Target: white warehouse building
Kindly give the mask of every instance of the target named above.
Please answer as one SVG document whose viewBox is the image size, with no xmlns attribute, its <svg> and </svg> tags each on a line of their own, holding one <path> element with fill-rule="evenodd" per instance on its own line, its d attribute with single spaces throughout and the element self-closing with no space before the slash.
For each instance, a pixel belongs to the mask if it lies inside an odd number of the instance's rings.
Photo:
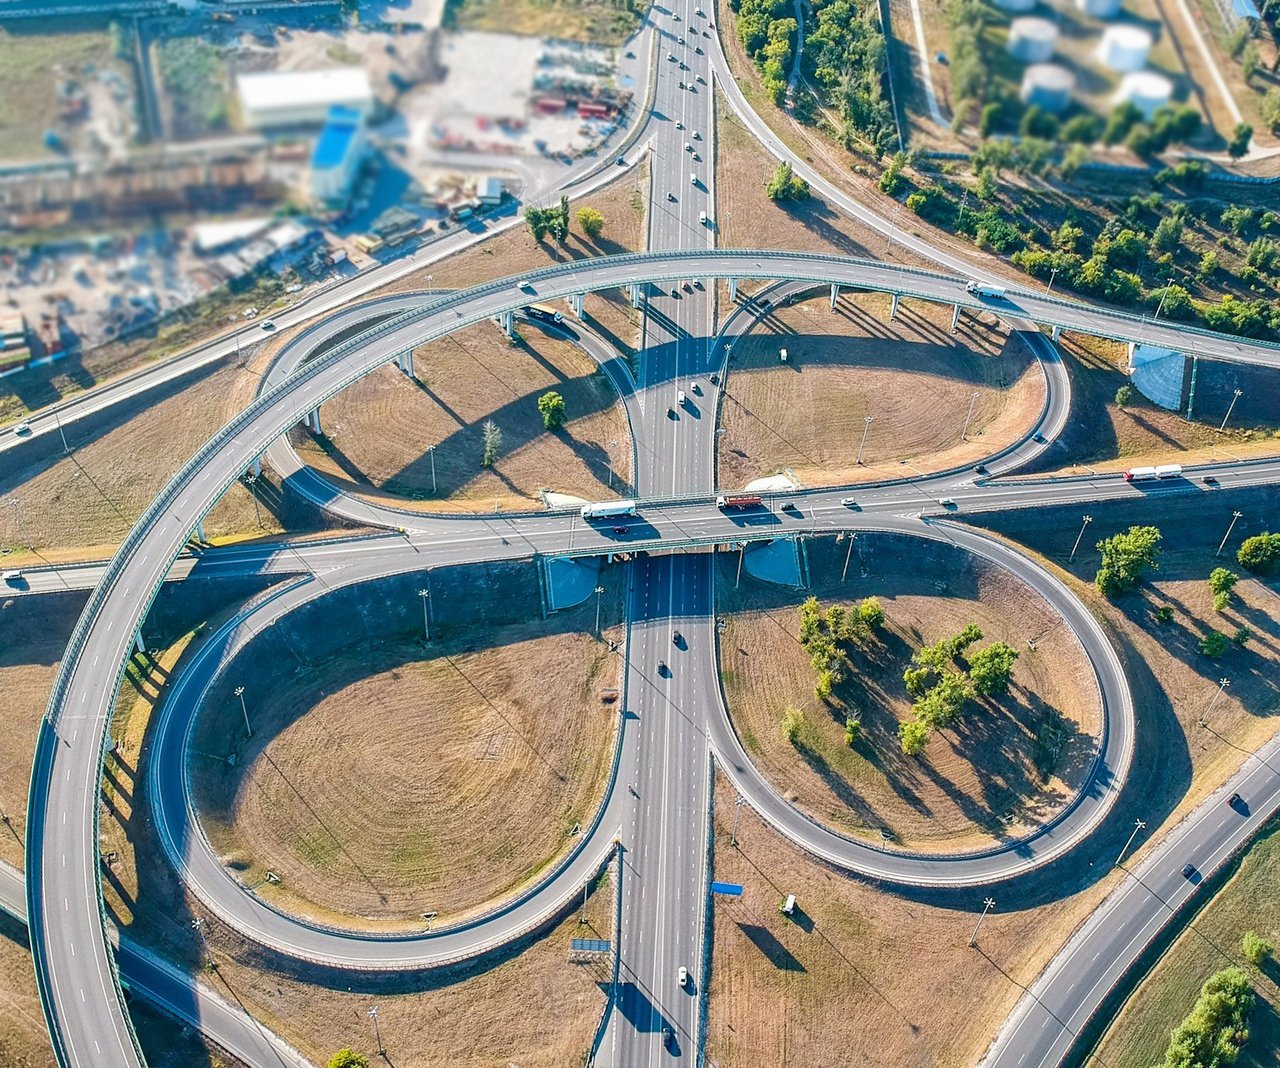
<svg viewBox="0 0 1280 1068">
<path fill-rule="evenodd" d="M 246 127 L 259 130 L 324 123 L 332 107 L 343 107 L 367 116 L 373 107 L 374 97 L 367 73 L 356 66 L 319 71 L 282 71 L 244 74 L 237 77 L 237 89 L 242 119 Z"/>
</svg>

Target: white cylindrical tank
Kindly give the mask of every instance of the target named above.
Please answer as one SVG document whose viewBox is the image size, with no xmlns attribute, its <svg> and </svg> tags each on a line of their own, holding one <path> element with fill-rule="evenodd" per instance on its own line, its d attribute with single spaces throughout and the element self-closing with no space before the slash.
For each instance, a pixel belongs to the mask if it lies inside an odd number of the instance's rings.
<svg viewBox="0 0 1280 1068">
<path fill-rule="evenodd" d="M 1053 22 L 1039 17 L 1029 16 L 1016 18 L 1011 22 L 1007 45 L 1008 52 L 1016 58 L 1026 63 L 1038 63 L 1049 59 L 1054 53 L 1059 32 L 1057 27 Z"/>
<path fill-rule="evenodd" d="M 1125 75 L 1115 95 L 1115 102 L 1130 101 L 1136 106 L 1146 120 L 1150 120 L 1158 109 L 1169 102 L 1172 96 L 1173 86 L 1169 79 L 1162 75 L 1149 71 L 1143 71 Z"/>
<path fill-rule="evenodd" d="M 1099 19 L 1111 19 L 1120 11 L 1122 0 L 1076 0 L 1076 7 L 1087 15 Z"/>
<path fill-rule="evenodd" d="M 1008 12 L 1019 13 L 1028 12 L 1034 9 L 1038 0 L 993 0 L 994 4 L 1001 9 Z"/>
<path fill-rule="evenodd" d="M 1106 28 L 1097 51 L 1100 62 L 1111 70 L 1123 73 L 1140 71 L 1145 66 L 1153 41 L 1151 33 L 1142 27 L 1127 25 L 1119 25 Z"/>
<path fill-rule="evenodd" d="M 1027 68 L 1022 82 L 1020 94 L 1022 101 L 1028 106 L 1038 106 L 1043 112 L 1060 113 L 1069 107 L 1076 81 L 1074 73 L 1066 67 L 1056 64 L 1036 64 Z"/>
</svg>

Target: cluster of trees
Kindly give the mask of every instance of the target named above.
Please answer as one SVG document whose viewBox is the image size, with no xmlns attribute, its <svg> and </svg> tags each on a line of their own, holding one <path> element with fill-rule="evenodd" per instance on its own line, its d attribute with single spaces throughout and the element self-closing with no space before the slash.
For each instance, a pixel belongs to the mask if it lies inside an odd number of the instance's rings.
<svg viewBox="0 0 1280 1068">
<path fill-rule="evenodd" d="M 1102 557 L 1094 582 L 1099 591 L 1109 598 L 1134 590 L 1149 570 L 1157 570 L 1162 536 L 1158 528 L 1151 526 L 1131 526 L 1127 531 L 1099 541 L 1096 546 Z"/>
<path fill-rule="evenodd" d="M 1248 1020 L 1255 1004 L 1255 993 L 1247 975 L 1240 967 L 1230 967 L 1211 976 L 1203 985 L 1196 1003 L 1187 1017 L 1173 1030 L 1161 1068 L 1217 1068 L 1234 1063 L 1249 1040 Z"/>
<path fill-rule="evenodd" d="M 865 640 L 884 623 L 885 614 L 877 598 L 870 596 L 851 609 L 840 605 L 833 605 L 824 609 L 816 597 L 809 597 L 799 608 L 800 642 L 811 658 L 812 665 L 816 673 L 815 696 L 824 702 L 830 698 L 834 687 L 846 679 L 849 664 L 848 647 Z"/>
<path fill-rule="evenodd" d="M 796 20 L 788 14 L 792 11 L 789 0 L 731 0 L 730 7 L 737 15 L 737 28 L 739 37 L 746 52 L 760 70 L 766 92 L 776 105 L 784 101 L 793 52 L 793 41 L 798 29 Z"/>
<path fill-rule="evenodd" d="M 878 157 L 897 144 L 897 129 L 889 97 L 886 42 L 880 25 L 877 0 L 812 0 L 814 19 L 805 42 L 805 57 L 812 65 L 813 77 L 825 90 L 839 111 L 843 125 L 840 136 L 844 146 L 851 149 L 859 139 L 869 144 Z"/>
<path fill-rule="evenodd" d="M 1007 694 L 1018 652 L 1006 643 L 998 641 L 966 658 L 967 650 L 983 636 L 980 627 L 971 623 L 956 634 L 917 650 L 903 676 L 908 691 L 914 698 L 912 709 L 914 718 L 899 724 L 899 741 L 904 754 L 915 755 L 923 751 L 933 731 L 951 726 L 959 719 L 967 703 L 978 697 L 992 697 Z"/>
<path fill-rule="evenodd" d="M 991 63 L 983 56 L 984 32 L 990 20 L 991 9 L 979 0 L 946 0 L 945 13 L 951 36 L 952 52 L 950 63 L 952 92 L 954 100 L 953 123 L 958 129 L 966 124 L 974 104 L 982 105 L 989 92 Z M 980 126 L 990 126 L 999 117 L 1001 105 L 993 101 L 982 107 Z"/>
<path fill-rule="evenodd" d="M 1252 573 L 1267 576 L 1274 575 L 1280 572 L 1280 533 L 1265 532 L 1248 538 L 1243 542 L 1237 554 L 1237 562 L 1244 568 Z"/>
<path fill-rule="evenodd" d="M 562 395 L 555 391 L 548 391 L 539 397 L 537 401 L 537 408 L 542 418 L 544 429 L 553 430 L 562 426 L 566 420 L 567 414 L 567 406 Z"/>
<path fill-rule="evenodd" d="M 772 201 L 802 201 L 810 196 L 809 184 L 803 179 L 795 175 L 790 164 L 784 161 L 778 165 L 766 186 L 766 194 Z"/>
<path fill-rule="evenodd" d="M 525 217 L 535 240 L 541 243 L 548 234 L 561 244 L 567 241 L 570 231 L 570 221 L 569 200 L 568 196 L 562 196 L 560 203 L 552 207 L 540 208 L 528 204 L 525 209 Z"/>
</svg>

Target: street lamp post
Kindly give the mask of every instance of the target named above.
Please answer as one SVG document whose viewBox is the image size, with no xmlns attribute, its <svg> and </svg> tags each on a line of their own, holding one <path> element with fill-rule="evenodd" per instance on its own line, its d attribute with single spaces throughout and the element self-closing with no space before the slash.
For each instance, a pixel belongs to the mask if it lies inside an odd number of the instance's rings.
<svg viewBox="0 0 1280 1068">
<path fill-rule="evenodd" d="M 869 428 L 873 421 L 873 417 L 869 416 L 864 416 L 864 427 L 856 460 L 856 464 L 861 465 L 863 462 L 863 457 L 865 445 Z"/>
<path fill-rule="evenodd" d="M 740 556 L 735 579 L 735 590 L 739 586 L 742 567 L 747 543 L 745 541 L 740 543 Z"/>
<path fill-rule="evenodd" d="M 247 737 L 253 737 L 253 732 L 247 714 L 247 709 L 244 698 L 245 686 L 237 686 L 233 691 L 240 701 L 246 729 Z"/>
<path fill-rule="evenodd" d="M 437 495 L 437 490 L 436 467 L 434 457 L 436 445 L 431 445 L 428 450 L 431 464 L 432 484 L 432 489 L 433 497 Z"/>
<path fill-rule="evenodd" d="M 611 490 L 614 472 L 612 461 L 612 453 L 617 444 L 617 440 L 610 440 L 608 444 L 609 446 L 607 453 L 608 475 L 608 486 Z"/>
<path fill-rule="evenodd" d="M 734 821 L 731 836 L 731 845 L 737 847 L 737 840 L 738 824 L 741 808 L 747 801 L 742 795 L 738 795 L 735 800 Z"/>
<path fill-rule="evenodd" d="M 1226 689 L 1230 686 L 1230 681 L 1228 677 L 1223 677 L 1218 680 L 1219 683 L 1218 688 L 1205 711 L 1199 718 L 1198 725 L 1203 728 L 1208 727 L 1208 718 L 1213 708 Z"/>
<path fill-rule="evenodd" d="M 1220 433 L 1224 431 L 1235 404 L 1242 395 L 1243 391 L 1238 388 L 1234 390 L 1233 396 L 1226 413 L 1219 428 Z"/>
<path fill-rule="evenodd" d="M 600 634 L 600 620 L 602 595 L 604 591 L 603 585 L 597 585 L 594 590 L 597 597 L 595 631 L 598 637 Z"/>
<path fill-rule="evenodd" d="M 1092 522 L 1092 515 L 1084 515 L 1082 525 L 1074 544 L 1069 557 L 1069 563 L 1073 561 L 1088 525 Z"/>
<path fill-rule="evenodd" d="M 1055 279 L 1059 269 L 1056 265 L 1051 270 L 1050 278 L 1046 290 L 1046 297 L 1051 292 Z"/>
<path fill-rule="evenodd" d="M 853 545 L 856 538 L 856 533 L 850 533 L 848 536 L 849 540 L 849 544 L 847 548 L 846 555 L 842 571 L 842 582 L 845 581 L 850 561 Z"/>
<path fill-rule="evenodd" d="M 1140 818 L 1135 820 L 1134 828 L 1117 858 L 1116 864 L 1119 865 L 1122 861 L 1126 853 L 1139 832 L 1146 827 L 1146 822 Z"/>
<path fill-rule="evenodd" d="M 258 481 L 258 477 L 251 473 L 246 476 L 245 482 L 255 506 L 255 515 L 260 529 L 264 526 L 261 519 L 260 506 L 256 491 L 256 485 Z"/>
<path fill-rule="evenodd" d="M 424 643 L 430 641 L 428 604 L 429 594 L 429 590 L 425 589 L 419 589 L 418 594 L 422 600 L 424 624 Z"/>
<path fill-rule="evenodd" d="M 995 902 L 993 898 L 988 897 L 983 902 L 984 906 L 983 911 L 979 917 L 972 934 L 968 942 L 968 947 L 976 947 L 978 934 L 983 921 L 990 910 L 995 906 Z"/>
<path fill-rule="evenodd" d="M 962 432 L 961 441 L 967 441 L 967 433 L 971 420 L 976 401 L 979 395 L 979 391 L 975 390 L 971 394 L 970 404 Z"/>
<path fill-rule="evenodd" d="M 385 1055 L 385 1049 L 381 1038 L 377 1005 L 370 1007 L 366 1014 L 374 1021 L 377 1052 L 380 1055 Z"/>
<path fill-rule="evenodd" d="M 1232 517 L 1226 532 L 1214 556 L 1219 558 L 1236 522 L 1244 514 L 1237 510 L 1232 512 Z"/>
</svg>

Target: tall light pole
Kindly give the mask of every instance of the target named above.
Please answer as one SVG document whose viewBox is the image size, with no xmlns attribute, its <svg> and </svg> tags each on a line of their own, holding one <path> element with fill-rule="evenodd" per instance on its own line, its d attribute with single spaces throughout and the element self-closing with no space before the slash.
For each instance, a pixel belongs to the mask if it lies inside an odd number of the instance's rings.
<svg viewBox="0 0 1280 1068">
<path fill-rule="evenodd" d="M 1088 525 L 1092 522 L 1092 515 L 1084 515 L 1081 529 L 1076 539 L 1069 557 L 1069 563 L 1073 561 Z"/>
<path fill-rule="evenodd" d="M 422 602 L 424 623 L 424 643 L 430 641 L 428 605 L 429 590 L 425 589 L 419 589 L 418 592 Z"/>
<path fill-rule="evenodd" d="M 842 572 L 842 577 L 841 582 L 845 581 L 850 561 L 853 545 L 856 538 L 856 533 L 851 532 L 848 536 L 849 542 L 846 553 L 846 558 L 843 565 Z M 842 534 L 841 537 L 846 536 Z"/>
<path fill-rule="evenodd" d="M 1140 818 L 1135 820 L 1134 829 L 1117 857 L 1116 864 L 1120 864 L 1132 843 L 1140 831 L 1146 827 L 1146 822 Z"/>
<path fill-rule="evenodd" d="M 1198 725 L 1203 728 L 1208 727 L 1208 717 L 1218 700 L 1230 685 L 1230 681 L 1228 677 L 1223 677 L 1218 680 L 1219 683 L 1218 688 L 1208 706 L 1198 720 Z"/>
<path fill-rule="evenodd" d="M 974 390 L 971 394 L 970 404 L 962 432 L 961 438 L 962 442 L 967 440 L 967 433 L 973 413 L 976 402 L 980 391 Z"/>
<path fill-rule="evenodd" d="M 737 847 L 737 840 L 738 824 L 741 808 L 746 803 L 746 799 L 742 795 L 738 795 L 735 799 L 734 821 L 731 836 L 731 845 Z"/>
<path fill-rule="evenodd" d="M 1051 270 L 1050 278 L 1046 288 L 1046 297 L 1051 292 L 1055 279 L 1059 269 L 1056 265 Z"/>
<path fill-rule="evenodd" d="M 247 737 L 253 737 L 253 732 L 247 714 L 247 709 L 244 698 L 245 686 L 236 686 L 233 692 L 240 700 L 246 729 Z"/>
<path fill-rule="evenodd" d="M 1242 512 L 1237 510 L 1232 512 L 1232 517 L 1226 532 L 1214 556 L 1219 558 L 1237 520 L 1242 517 Z"/>
<path fill-rule="evenodd" d="M 60 436 L 64 450 L 64 454 L 70 456 L 70 451 L 60 419 L 59 412 L 55 409 L 53 413 Z"/>
<path fill-rule="evenodd" d="M 968 946 L 972 947 L 976 946 L 978 934 L 983 921 L 990 910 L 995 906 L 995 900 L 989 897 L 984 900 L 984 908 L 976 924 L 973 932 L 968 942 Z"/>
<path fill-rule="evenodd" d="M 263 526 L 260 511 L 260 506 L 256 492 L 256 485 L 258 481 L 258 477 L 251 473 L 246 476 L 245 482 L 255 506 L 255 513 L 257 520 L 257 524 L 261 530 Z"/>
<path fill-rule="evenodd" d="M 612 452 L 617 444 L 617 440 L 610 440 L 608 444 L 607 458 L 608 468 L 608 486 L 611 490 L 614 475 L 614 471 L 612 463 Z"/>
<path fill-rule="evenodd" d="M 385 1049 L 381 1038 L 377 1005 L 370 1007 L 366 1014 L 374 1021 L 377 1052 L 380 1055 L 385 1055 Z"/>
<path fill-rule="evenodd" d="M 735 579 L 735 590 L 739 586 L 745 550 L 747 544 L 745 541 L 740 543 L 740 556 Z"/>
<path fill-rule="evenodd" d="M 857 466 L 862 464 L 865 445 L 869 428 L 873 421 L 873 417 L 869 416 L 864 416 L 864 426 L 856 461 Z"/>
<path fill-rule="evenodd" d="M 1242 395 L 1242 390 L 1238 388 L 1234 390 L 1233 397 L 1226 413 L 1219 428 L 1220 433 L 1224 431 L 1227 422 L 1233 410 L 1235 404 Z"/>
<path fill-rule="evenodd" d="M 603 585 L 597 585 L 594 590 L 597 597 L 595 632 L 599 638 L 600 633 L 600 620 L 602 595 L 604 591 Z"/>
<path fill-rule="evenodd" d="M 436 445 L 431 445 L 428 449 L 431 463 L 432 485 L 432 489 L 433 497 L 437 495 L 436 467 L 434 457 Z"/>
</svg>

